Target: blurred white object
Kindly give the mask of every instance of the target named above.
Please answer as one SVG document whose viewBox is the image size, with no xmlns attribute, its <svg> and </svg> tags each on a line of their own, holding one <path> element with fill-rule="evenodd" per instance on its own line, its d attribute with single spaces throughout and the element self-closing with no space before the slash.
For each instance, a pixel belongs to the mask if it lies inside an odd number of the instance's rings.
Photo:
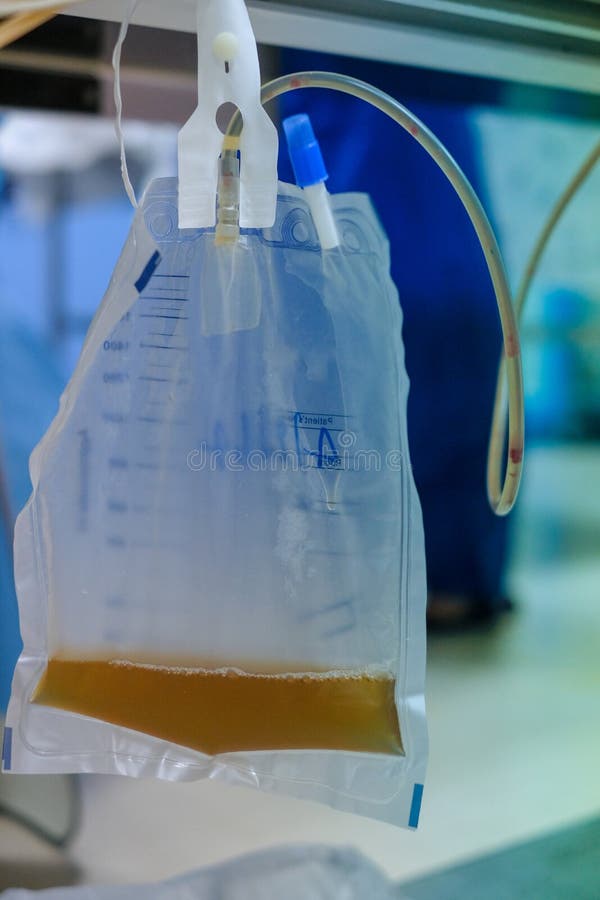
<svg viewBox="0 0 600 900">
<path fill-rule="evenodd" d="M 9 890 L 3 894 L 4 900 L 24 900 L 35 897 L 41 900 L 284 900 L 376 900 L 402 900 L 390 881 L 371 863 L 354 850 L 307 845 L 265 851 L 204 869 L 162 883 L 124 886 L 88 886 L 51 889 L 34 893 L 23 889 Z"/>
<path fill-rule="evenodd" d="M 62 171 L 82 170 L 105 158 L 118 155 L 119 149 L 112 120 L 81 115 L 28 112 L 7 113 L 0 124 L 0 168 L 13 175 L 42 175 Z M 175 126 L 127 122 L 124 129 L 129 153 L 162 175 L 172 174 L 175 170 L 175 145 L 177 130 Z"/>
</svg>

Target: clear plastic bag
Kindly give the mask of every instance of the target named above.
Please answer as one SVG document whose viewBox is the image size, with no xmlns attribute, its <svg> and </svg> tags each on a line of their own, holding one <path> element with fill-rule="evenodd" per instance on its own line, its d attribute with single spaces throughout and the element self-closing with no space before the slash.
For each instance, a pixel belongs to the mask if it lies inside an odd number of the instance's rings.
<svg viewBox="0 0 600 900">
<path fill-rule="evenodd" d="M 155 776 L 176 780 L 212 777 L 303 797 L 404 825 L 417 824 L 426 759 L 423 689 L 425 661 L 425 574 L 421 516 L 410 467 L 406 433 L 407 376 L 404 371 L 400 306 L 389 272 L 388 244 L 366 196 L 356 194 L 331 197 L 341 247 L 321 252 L 302 190 L 280 183 L 274 228 L 245 232 L 234 245 L 217 246 L 213 230 L 177 230 L 177 181 L 163 178 L 149 186 L 54 423 L 31 457 L 32 497 L 16 524 L 15 567 L 24 649 L 16 669 L 4 743 L 4 769 L 22 772 L 83 771 Z"/>
<path fill-rule="evenodd" d="M 180 876 L 161 883 L 119 886 L 88 886 L 50 889 L 45 891 L 9 890 L 1 896 L 6 900 L 98 900 L 283 900 L 393 900 L 402 900 L 402 896 L 374 865 L 352 849 L 308 845 L 266 850 Z"/>
</svg>

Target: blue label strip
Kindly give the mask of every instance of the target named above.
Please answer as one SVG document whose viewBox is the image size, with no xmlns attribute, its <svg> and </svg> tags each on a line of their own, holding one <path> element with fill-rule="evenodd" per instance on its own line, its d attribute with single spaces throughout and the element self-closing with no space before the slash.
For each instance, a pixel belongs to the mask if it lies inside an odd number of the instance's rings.
<svg viewBox="0 0 600 900">
<path fill-rule="evenodd" d="M 12 757 L 12 728 L 7 726 L 4 728 L 2 750 L 2 766 L 5 771 L 10 771 L 12 762 L 11 755 Z"/>
<path fill-rule="evenodd" d="M 414 786 L 410 812 L 409 815 L 408 827 L 416 829 L 418 825 L 422 800 L 424 787 L 423 784 L 414 783 Z"/>
<path fill-rule="evenodd" d="M 158 250 L 153 253 L 138 279 L 135 283 L 136 290 L 141 294 L 151 278 L 159 264 L 161 260 L 160 252 Z"/>
</svg>

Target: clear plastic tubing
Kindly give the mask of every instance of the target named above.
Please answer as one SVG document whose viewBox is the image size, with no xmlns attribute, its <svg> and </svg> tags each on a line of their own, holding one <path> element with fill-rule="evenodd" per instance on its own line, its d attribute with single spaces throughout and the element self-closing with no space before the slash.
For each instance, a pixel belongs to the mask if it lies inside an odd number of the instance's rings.
<svg viewBox="0 0 600 900">
<path fill-rule="evenodd" d="M 522 470 L 524 439 L 524 399 L 520 345 L 516 318 L 506 274 L 496 239 L 483 207 L 465 175 L 451 155 L 430 130 L 412 113 L 392 97 L 365 82 L 339 74 L 324 72 L 302 72 L 280 77 L 265 84 L 262 88 L 261 99 L 264 104 L 280 95 L 302 88 L 325 88 L 352 95 L 369 103 L 387 115 L 403 128 L 423 147 L 442 170 L 454 188 L 470 217 L 484 254 L 494 289 L 502 328 L 508 392 L 508 451 L 503 481 L 501 475 L 505 438 L 506 403 L 503 396 L 497 398 L 492 421 L 487 464 L 487 491 L 491 508 L 498 515 L 505 515 L 512 509 L 518 493 Z M 229 138 L 239 135 L 242 127 L 241 117 L 238 112 L 231 120 L 228 131 Z"/>
</svg>

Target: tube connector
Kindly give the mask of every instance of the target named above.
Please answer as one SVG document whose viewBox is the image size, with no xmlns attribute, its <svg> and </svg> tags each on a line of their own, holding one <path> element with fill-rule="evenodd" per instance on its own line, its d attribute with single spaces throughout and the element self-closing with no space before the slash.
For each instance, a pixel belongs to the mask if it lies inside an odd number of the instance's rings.
<svg viewBox="0 0 600 900">
<path fill-rule="evenodd" d="M 297 185 L 302 188 L 326 181 L 329 177 L 325 165 L 319 144 L 315 136 L 310 119 L 307 114 L 302 113 L 285 118 L 283 122 L 283 126 L 286 137 L 289 154 Z"/>
<path fill-rule="evenodd" d="M 284 119 L 283 126 L 287 141 L 290 158 L 297 184 L 302 188 L 309 206 L 322 250 L 332 249 L 340 243 L 325 182 L 329 178 L 318 142 L 315 136 L 309 116 L 305 114 L 298 114 Z"/>
<path fill-rule="evenodd" d="M 240 213 L 239 209 L 240 201 L 240 162 L 237 150 L 233 149 L 224 149 L 219 160 L 219 169 L 217 199 L 217 221 L 215 237 L 215 244 L 233 243 L 238 239 L 240 231 L 239 221 Z"/>
</svg>

